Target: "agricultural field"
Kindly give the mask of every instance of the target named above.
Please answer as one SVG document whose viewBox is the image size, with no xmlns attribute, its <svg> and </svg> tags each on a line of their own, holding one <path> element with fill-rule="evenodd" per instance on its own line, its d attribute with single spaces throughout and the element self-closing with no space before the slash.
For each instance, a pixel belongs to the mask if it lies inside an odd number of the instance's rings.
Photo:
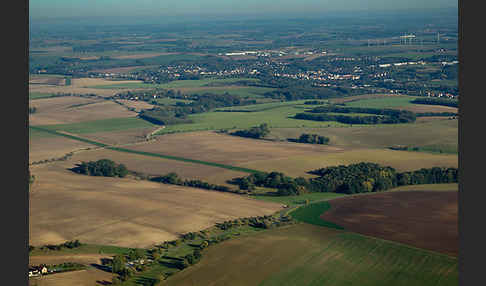
<svg viewBox="0 0 486 286">
<path fill-rule="evenodd" d="M 278 105 L 271 108 L 253 112 L 223 112 L 213 111 L 204 113 L 189 115 L 188 117 L 195 122 L 191 123 L 170 125 L 159 133 L 160 134 L 179 132 L 188 132 L 208 130 L 233 129 L 244 129 L 259 125 L 266 122 L 272 128 L 283 128 L 316 127 L 344 126 L 348 125 L 335 122 L 322 122 L 296 119 L 292 118 L 296 114 L 302 112 L 305 107 L 302 105 L 304 101 L 295 101 L 291 103 L 286 102 L 282 103 L 266 103 L 245 107 L 243 108 L 259 109 L 268 105 Z"/>
<path fill-rule="evenodd" d="M 395 191 L 364 195 L 348 196 L 344 198 L 339 198 L 329 201 L 331 208 L 320 216 L 324 221 L 331 222 L 343 227 L 349 231 L 402 243 L 423 249 L 427 249 L 454 256 L 458 255 L 459 240 L 458 235 L 458 193 L 453 191 Z"/>
<path fill-rule="evenodd" d="M 136 154 L 111 150 L 102 149 L 100 150 L 92 150 L 78 153 L 73 155 L 71 161 L 73 165 L 85 161 L 94 161 L 103 158 L 109 159 L 125 165 L 130 170 L 150 175 L 159 176 L 174 172 L 184 179 L 196 179 L 219 185 L 226 185 L 234 188 L 236 187 L 225 183 L 229 180 L 236 177 L 240 177 L 248 175 L 248 173 L 194 163 L 152 156 Z"/>
<path fill-rule="evenodd" d="M 36 107 L 36 112 L 32 114 L 29 114 L 29 125 L 52 125 L 78 123 L 86 121 L 90 121 L 117 118 L 126 118 L 135 117 L 138 113 L 131 111 L 115 102 L 97 99 L 93 99 L 74 96 L 67 96 L 65 97 L 60 97 L 40 99 L 30 102 L 30 107 Z"/>
<path fill-rule="evenodd" d="M 456 258 L 379 239 L 364 236 L 340 230 L 306 224 L 300 224 L 227 241 L 208 249 L 199 263 L 167 279 L 162 285 L 319 285 L 400 285 L 458 285 L 458 262 Z"/>
<path fill-rule="evenodd" d="M 42 125 L 37 125 L 50 130 L 56 130 L 63 131 L 71 133 L 80 134 L 85 134 L 103 132 L 121 131 L 125 130 L 134 129 L 139 129 L 154 128 L 157 126 L 144 120 L 134 117 L 127 117 L 125 118 L 112 118 L 97 120 L 82 121 L 82 122 L 64 124 Z"/>
<path fill-rule="evenodd" d="M 35 277 L 29 280 L 29 286 L 55 286 L 74 285 L 83 286 L 100 285 L 104 285 L 98 283 L 111 283 L 112 277 L 113 274 L 93 267 L 89 267 L 84 270 L 73 271 L 62 273 L 57 273 L 52 275 L 48 275 L 40 277 Z"/>
<path fill-rule="evenodd" d="M 457 167 L 458 161 L 457 154 L 434 154 L 421 152 L 401 151 L 390 150 L 383 147 L 379 148 L 376 144 L 380 144 L 379 139 L 371 138 L 369 145 L 361 147 L 353 141 L 347 144 L 337 145 L 321 145 L 286 142 L 275 142 L 267 140 L 258 140 L 210 132 L 206 131 L 164 135 L 156 137 L 158 141 L 126 148 L 130 149 L 155 153 L 170 154 L 195 159 L 232 165 L 264 171 L 279 171 L 294 177 L 302 176 L 309 177 L 308 171 L 328 166 L 357 163 L 362 161 L 378 163 L 382 165 L 393 167 L 400 171 L 416 170 L 424 167 L 443 166 Z M 370 142 L 374 140 L 379 143 Z"/>
<path fill-rule="evenodd" d="M 268 139 L 287 141 L 287 138 L 297 138 L 303 133 L 316 134 L 330 138 L 329 146 L 356 148 L 386 148 L 398 145 L 420 147 L 442 147 L 443 149 L 454 150 L 457 155 L 458 141 L 458 120 L 453 120 L 444 119 L 440 120 L 418 121 L 412 124 L 375 125 L 355 127 L 355 126 L 343 128 L 341 127 L 319 128 L 272 128 Z"/>
<path fill-rule="evenodd" d="M 94 147 L 93 145 L 63 137 L 53 136 L 49 136 L 41 137 L 35 136 L 29 139 L 29 163 L 52 159 L 60 158 L 71 152 L 87 148 Z"/>
<path fill-rule="evenodd" d="M 125 178 L 91 177 L 74 173 L 68 168 L 74 168 L 76 159 L 35 166 L 31 166 L 31 171 L 36 177 L 36 185 L 29 197 L 29 244 L 36 246 L 47 244 L 56 244 L 71 240 L 78 239 L 85 243 L 133 247 L 148 247 L 157 243 L 177 238 L 178 234 L 207 228 L 218 222 L 239 217 L 244 217 L 271 214 L 282 208 L 280 204 L 255 200 L 237 195 L 178 186 L 160 184 L 148 181 L 142 181 Z"/>
</svg>

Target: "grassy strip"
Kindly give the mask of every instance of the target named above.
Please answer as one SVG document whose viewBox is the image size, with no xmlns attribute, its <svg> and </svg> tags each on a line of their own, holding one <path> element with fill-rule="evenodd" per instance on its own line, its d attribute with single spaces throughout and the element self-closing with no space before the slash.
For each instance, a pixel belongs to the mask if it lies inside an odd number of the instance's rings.
<svg viewBox="0 0 486 286">
<path fill-rule="evenodd" d="M 331 205 L 326 201 L 320 202 L 301 207 L 294 210 L 289 213 L 294 219 L 311 224 L 321 226 L 338 229 L 344 229 L 344 228 L 334 223 L 325 221 L 319 217 L 323 214 L 323 213 L 331 208 Z"/>
<path fill-rule="evenodd" d="M 58 132 L 54 130 L 51 130 L 49 129 L 36 126 L 29 126 L 30 129 L 37 131 L 45 132 L 51 134 L 66 137 L 70 139 L 71 139 L 87 143 L 101 147 L 108 147 L 108 145 L 94 141 L 87 139 L 71 135 L 63 133 Z"/>
<path fill-rule="evenodd" d="M 147 156 L 158 157 L 166 159 L 181 161 L 186 162 L 199 164 L 217 167 L 223 168 L 231 170 L 244 172 L 247 173 L 260 173 L 261 171 L 245 168 L 216 163 L 212 162 L 203 161 L 174 156 L 155 153 L 146 152 L 117 147 L 107 147 L 105 148 L 117 151 L 130 153 L 142 155 Z"/>
<path fill-rule="evenodd" d="M 158 157 L 166 159 L 186 162 L 199 164 L 222 168 L 237 171 L 248 173 L 259 173 L 260 171 L 255 170 L 251 169 L 233 166 L 211 162 L 203 161 L 192 159 L 180 157 L 154 153 L 140 151 L 127 149 L 126 148 L 114 147 L 101 143 L 87 139 L 67 134 L 62 133 L 52 130 L 36 126 L 30 126 L 31 130 L 41 131 L 56 135 L 63 136 L 71 139 L 80 141 L 84 142 L 108 149 L 116 151 L 130 153 L 147 156 Z"/>
</svg>

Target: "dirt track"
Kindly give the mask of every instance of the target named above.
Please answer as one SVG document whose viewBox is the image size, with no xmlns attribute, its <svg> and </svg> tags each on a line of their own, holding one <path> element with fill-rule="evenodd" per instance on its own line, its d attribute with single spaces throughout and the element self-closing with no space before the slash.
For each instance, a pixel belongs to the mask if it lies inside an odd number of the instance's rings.
<svg viewBox="0 0 486 286">
<path fill-rule="evenodd" d="M 356 196 L 341 198 L 330 201 L 331 209 L 322 215 L 322 219 L 338 224 L 350 231 L 394 241 L 455 256 L 458 256 L 458 193 L 454 191 L 398 191 Z"/>
</svg>

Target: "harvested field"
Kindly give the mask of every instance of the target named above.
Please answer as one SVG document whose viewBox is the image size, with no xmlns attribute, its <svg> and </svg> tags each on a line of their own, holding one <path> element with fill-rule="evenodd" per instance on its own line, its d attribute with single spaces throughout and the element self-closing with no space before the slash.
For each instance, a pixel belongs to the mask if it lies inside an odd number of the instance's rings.
<svg viewBox="0 0 486 286">
<path fill-rule="evenodd" d="M 280 171 L 291 176 L 310 176 L 305 172 L 327 166 L 364 162 L 374 162 L 384 165 L 393 167 L 400 171 L 419 169 L 423 167 L 444 166 L 458 167 L 458 155 L 433 154 L 382 149 L 333 146 L 266 141 L 221 134 L 206 132 L 195 132 L 163 135 L 158 137 L 156 142 L 128 147 L 129 149 L 180 156 L 195 159 L 232 165 L 265 171 Z"/>
<path fill-rule="evenodd" d="M 81 286 L 104 285 L 110 285 L 105 283 L 111 283 L 113 274 L 109 272 L 102 271 L 93 267 L 90 267 L 85 270 L 83 270 L 47 275 L 40 277 L 36 277 L 29 279 L 29 286 L 59 286 L 72 285 Z"/>
<path fill-rule="evenodd" d="M 114 89 L 103 89 L 91 88 L 77 87 L 72 85 L 66 86 L 54 86 L 48 85 L 41 84 L 37 85 L 29 85 L 29 93 L 41 93 L 56 94 L 61 93 L 84 94 L 95 94 L 101 96 L 112 96 L 116 94 L 120 90 Z"/>
<path fill-rule="evenodd" d="M 141 59 L 155 57 L 163 55 L 168 55 L 179 54 L 177 53 L 140 53 L 142 54 L 137 54 L 125 55 L 113 57 L 115 59 Z"/>
<path fill-rule="evenodd" d="M 104 158 L 110 159 L 116 162 L 125 164 L 127 169 L 152 175 L 165 175 L 171 172 L 175 172 L 181 177 L 187 179 L 197 179 L 215 184 L 230 186 L 234 188 L 235 186 L 227 184 L 226 181 L 236 177 L 248 176 L 248 173 L 239 172 L 215 167 L 192 163 L 172 160 L 161 158 L 128 153 L 111 150 L 94 150 L 75 154 L 71 160 L 72 164 L 79 163 L 82 161 L 92 161 Z M 147 145 L 143 143 L 135 146 L 140 146 Z"/>
<path fill-rule="evenodd" d="M 458 155 L 434 154 L 418 152 L 398 151 L 383 149 L 346 149 L 345 151 L 316 153 L 312 155 L 303 155 L 258 161 L 238 165 L 247 168 L 251 168 L 266 171 L 271 171 L 276 170 L 295 177 L 299 176 L 310 177 L 306 172 L 320 168 L 331 166 L 346 165 L 362 162 L 370 162 L 379 164 L 385 166 L 390 166 L 394 168 L 399 172 L 415 170 L 422 168 L 441 167 L 458 167 Z"/>
<path fill-rule="evenodd" d="M 113 118 L 121 118 L 134 117 L 138 114 L 135 112 L 129 111 L 124 107 L 111 101 L 96 99 L 92 99 L 73 96 L 66 97 L 62 97 L 38 99 L 29 104 L 37 108 L 36 113 L 29 115 L 29 125 L 49 125 L 73 123 L 106 119 Z"/>
<path fill-rule="evenodd" d="M 54 85 L 54 86 L 61 85 L 65 85 L 65 79 L 61 77 L 31 77 L 29 80 L 29 84 L 35 84 Z"/>
<path fill-rule="evenodd" d="M 64 137 L 52 136 L 48 136 L 44 137 L 39 137 L 29 138 L 29 163 L 35 162 L 48 159 L 58 158 L 62 157 L 68 153 L 77 150 L 94 147 L 93 145 Z"/>
<path fill-rule="evenodd" d="M 439 285 L 458 285 L 458 261 L 454 258 L 397 244 L 390 242 L 327 228 L 304 224 L 298 224 L 223 242 L 207 249 L 199 263 L 168 278 L 162 285 L 210 285 L 214 286 L 225 285 L 239 286 L 260 285 L 332 285 L 336 286 L 353 285 L 367 286 L 410 285 L 418 286 Z"/>
<path fill-rule="evenodd" d="M 417 113 L 434 112 L 434 113 L 445 112 L 458 113 L 458 108 L 454 107 L 435 105 L 415 104 L 411 105 L 413 106 L 403 107 L 405 108 L 399 108 L 402 109 L 410 111 Z"/>
<path fill-rule="evenodd" d="M 228 135 L 207 131 L 202 132 L 180 133 L 158 136 L 156 142 L 131 147 L 127 147 L 130 149 L 156 153 L 160 153 L 225 164 L 234 165 L 284 158 L 301 155 L 312 155 L 324 153 L 329 153 L 342 151 L 340 148 L 322 145 L 298 144 L 287 142 L 274 142 L 262 140 L 258 140 Z"/>
<path fill-rule="evenodd" d="M 102 69 L 92 70 L 92 72 L 107 73 L 118 73 L 122 74 L 123 73 L 127 73 L 133 70 L 140 68 L 149 68 L 149 66 L 130 66 L 128 67 L 122 67 L 114 68 Z"/>
<path fill-rule="evenodd" d="M 347 230 L 370 236 L 377 237 L 447 254 L 458 256 L 458 193 L 449 191 L 399 191 L 397 192 L 388 192 L 365 195 L 350 196 L 329 201 L 331 208 L 320 217 L 324 220 L 342 226 Z"/>
<path fill-rule="evenodd" d="M 106 85 L 118 84 L 133 83 L 142 83 L 142 81 L 138 80 L 130 80 L 118 81 L 109 80 L 101 78 L 76 78 L 72 80 L 72 85 L 75 87 L 92 87 Z"/>
<path fill-rule="evenodd" d="M 144 101 L 136 101 L 132 100 L 118 99 L 117 101 L 122 103 L 126 106 L 129 107 L 134 108 L 136 112 L 140 112 L 143 109 L 150 109 L 154 107 L 156 107 L 155 106 Z"/>
<path fill-rule="evenodd" d="M 97 132 L 93 133 L 83 134 L 83 138 L 86 138 L 98 142 L 104 143 L 110 145 L 118 145 L 129 144 L 138 142 L 142 142 L 146 140 L 146 136 L 159 128 L 133 128 L 126 130 L 106 132 Z"/>
<path fill-rule="evenodd" d="M 242 217 L 271 214 L 280 209 L 280 204 L 259 201 L 233 194 L 156 183 L 122 178 L 94 177 L 76 174 L 66 169 L 74 167 L 73 160 L 43 165 L 35 166 L 30 170 L 36 177 L 37 189 L 29 197 L 29 244 L 36 246 L 50 243 L 55 244 L 76 239 L 86 243 L 132 247 L 148 247 L 161 242 L 177 238 L 178 234 L 200 230 L 211 226 L 217 222 Z"/>
</svg>

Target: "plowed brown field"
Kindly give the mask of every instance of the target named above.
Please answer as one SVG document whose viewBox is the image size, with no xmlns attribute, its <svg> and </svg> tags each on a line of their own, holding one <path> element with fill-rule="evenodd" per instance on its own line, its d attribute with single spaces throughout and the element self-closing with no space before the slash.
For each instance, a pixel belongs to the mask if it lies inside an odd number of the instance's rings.
<svg viewBox="0 0 486 286">
<path fill-rule="evenodd" d="M 330 201 L 331 208 L 320 217 L 327 221 L 335 223 L 350 231 L 407 244 L 417 247 L 456 256 L 458 255 L 458 192 L 454 191 L 396 191 L 365 195 L 360 195 L 341 198 Z"/>
</svg>

